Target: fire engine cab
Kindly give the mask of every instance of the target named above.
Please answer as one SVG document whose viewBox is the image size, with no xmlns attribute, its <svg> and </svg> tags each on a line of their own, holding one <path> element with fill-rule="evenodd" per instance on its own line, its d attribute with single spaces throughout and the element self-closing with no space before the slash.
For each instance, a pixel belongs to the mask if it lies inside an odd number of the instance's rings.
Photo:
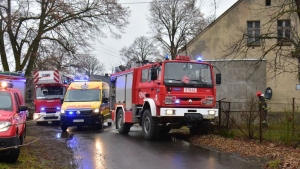
<svg viewBox="0 0 300 169">
<path fill-rule="evenodd" d="M 175 60 L 171 60 L 167 59 L 162 62 L 139 65 L 132 65 L 130 69 L 119 70 L 110 76 L 111 80 L 110 101 L 110 109 L 112 113 L 112 117 L 120 134 L 125 134 L 129 133 L 131 126 L 137 123 L 141 125 L 144 138 L 148 140 L 154 140 L 167 133 L 173 128 L 180 128 L 184 126 L 189 127 L 191 134 L 205 134 L 209 132 L 211 123 L 218 115 L 218 109 L 215 109 L 216 97 L 216 85 L 221 84 L 221 73 L 215 75 L 211 64 L 203 62 L 201 58 L 197 58 L 197 60 L 190 60 L 190 56 L 177 56 Z"/>
<path fill-rule="evenodd" d="M 11 75 L 5 75 L 0 73 L 0 158 L 3 159 L 7 162 L 13 163 L 17 161 L 20 153 L 20 145 L 22 145 L 24 141 L 26 133 L 26 119 L 27 107 L 25 104 L 24 95 L 23 97 L 22 92 L 19 88 L 23 89 L 25 86 L 26 79 L 22 77 Z"/>
<path fill-rule="evenodd" d="M 60 115 L 61 101 L 59 100 L 63 99 L 69 83 L 71 82 L 71 79 L 64 75 L 60 72 L 56 70 L 54 71 L 46 70 L 48 71 L 35 71 L 34 73 L 33 82 L 35 86 L 34 91 L 34 103 L 35 111 L 33 115 L 33 120 L 35 120 L 37 124 L 43 123 L 46 122 L 50 123 L 55 122 L 59 123 L 60 119 Z"/>
</svg>

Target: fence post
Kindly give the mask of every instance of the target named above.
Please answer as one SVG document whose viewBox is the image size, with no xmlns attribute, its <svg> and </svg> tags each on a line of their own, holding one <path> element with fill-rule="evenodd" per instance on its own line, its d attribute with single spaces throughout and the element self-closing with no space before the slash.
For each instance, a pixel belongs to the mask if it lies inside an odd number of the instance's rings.
<svg viewBox="0 0 300 169">
<path fill-rule="evenodd" d="M 218 121 L 219 125 L 218 123 L 219 132 L 221 129 L 221 113 L 222 115 L 221 110 L 221 100 L 218 101 L 219 103 L 218 107 L 219 106 L 218 110 L 219 108 L 218 112 L 219 110 L 219 123 Z"/>
<path fill-rule="evenodd" d="M 262 143 L 262 113 L 263 109 L 262 111 L 262 106 L 260 102 L 259 105 L 259 135 L 260 143 Z"/>
<path fill-rule="evenodd" d="M 295 108 L 295 98 L 292 98 L 292 137 L 294 137 L 294 122 Z"/>
</svg>

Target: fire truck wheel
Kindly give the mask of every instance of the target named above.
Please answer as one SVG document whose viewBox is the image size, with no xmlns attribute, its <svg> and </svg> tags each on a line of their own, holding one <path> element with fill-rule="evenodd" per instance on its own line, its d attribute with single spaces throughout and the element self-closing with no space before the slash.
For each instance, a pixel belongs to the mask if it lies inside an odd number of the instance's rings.
<svg viewBox="0 0 300 169">
<path fill-rule="evenodd" d="M 142 129 L 144 138 L 148 140 L 156 140 L 160 137 L 161 131 L 159 126 L 158 123 L 157 119 L 153 118 L 151 114 L 150 110 L 145 110 L 142 119 Z"/>
<path fill-rule="evenodd" d="M 65 132 L 67 130 L 68 126 L 64 125 L 61 125 L 62 132 L 63 130 Z"/>
<path fill-rule="evenodd" d="M 131 125 L 127 123 L 124 123 L 123 116 L 123 112 L 121 108 L 118 112 L 117 120 L 118 132 L 121 134 L 128 134 L 130 130 Z"/>
<path fill-rule="evenodd" d="M 205 135 L 209 134 L 210 130 L 211 132 L 211 128 L 212 128 L 210 123 L 208 122 L 204 122 L 200 123 L 191 127 L 190 130 L 190 134 L 193 135 Z"/>
<path fill-rule="evenodd" d="M 167 126 L 162 126 L 161 131 L 161 132 L 163 135 L 168 134 L 171 130 L 171 128 Z"/>
<path fill-rule="evenodd" d="M 7 161 L 5 162 L 11 163 L 15 163 L 18 159 L 20 152 L 20 147 L 16 147 L 18 148 L 12 148 L 10 151 L 10 152 L 5 159 Z M 20 145 L 20 140 L 18 136 L 17 135 L 15 139 L 14 142 L 15 140 L 15 145 L 18 146 Z"/>
</svg>

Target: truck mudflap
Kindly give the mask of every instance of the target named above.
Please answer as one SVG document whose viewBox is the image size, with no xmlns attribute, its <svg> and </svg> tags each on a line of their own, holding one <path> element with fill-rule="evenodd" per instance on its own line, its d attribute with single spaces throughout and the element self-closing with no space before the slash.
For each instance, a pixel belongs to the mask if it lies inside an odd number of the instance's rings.
<svg viewBox="0 0 300 169">
<path fill-rule="evenodd" d="M 199 122 L 203 120 L 203 115 L 198 113 L 185 113 L 184 116 L 184 121 L 187 123 L 195 123 Z"/>
</svg>

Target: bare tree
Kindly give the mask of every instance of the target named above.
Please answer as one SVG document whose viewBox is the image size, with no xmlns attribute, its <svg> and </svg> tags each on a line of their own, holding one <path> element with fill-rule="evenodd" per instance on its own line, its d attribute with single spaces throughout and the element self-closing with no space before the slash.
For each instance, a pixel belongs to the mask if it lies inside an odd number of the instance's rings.
<svg viewBox="0 0 300 169">
<path fill-rule="evenodd" d="M 54 43 L 48 43 L 44 45 L 41 43 L 37 57 L 33 69 L 36 70 L 53 70 L 66 71 L 65 67 L 66 68 L 68 68 L 71 63 L 72 65 L 72 61 L 76 59 L 74 57 L 72 53 L 72 52 L 65 50 L 60 44 Z"/>
<path fill-rule="evenodd" d="M 124 27 L 128 24 L 128 17 L 130 13 L 128 9 L 123 7 L 114 0 L 105 0 L 107 1 L 93 0 L 88 1 L 84 0 L 74 0 L 70 1 L 58 0 L 38 0 L 34 1 L 14 0 L 8 0 L 6 1 L 0 1 L 0 52 L 3 69 L 9 72 L 8 57 L 8 53 L 12 53 L 15 61 L 15 71 L 26 70 L 26 75 L 29 76 L 39 55 L 41 43 L 46 43 L 55 42 L 63 47 L 67 51 L 76 52 L 78 48 L 73 48 L 80 46 L 88 46 L 87 39 L 92 39 L 98 37 L 106 37 L 106 29 L 116 38 L 121 37 L 117 31 L 123 32 Z"/>
<path fill-rule="evenodd" d="M 133 61 L 136 62 L 141 62 L 145 60 L 153 61 L 154 59 L 160 55 L 158 49 L 157 51 L 157 46 L 155 46 L 153 42 L 148 38 L 144 36 L 142 36 L 137 38 L 136 38 L 131 46 L 127 47 L 123 47 L 120 51 L 120 54 L 123 58 L 126 63 Z"/>
<path fill-rule="evenodd" d="M 253 57 L 253 48 L 255 48 L 255 57 L 259 57 L 260 59 L 254 66 L 258 67 L 262 60 L 266 58 L 268 59 L 268 70 L 271 78 L 276 78 L 279 74 L 288 73 L 298 73 L 298 79 L 300 82 L 300 47 L 299 28 L 293 22 L 300 22 L 300 0 L 283 0 L 281 1 L 272 1 L 271 12 L 269 17 L 270 19 L 265 22 L 252 22 L 247 24 L 256 24 L 254 25 L 250 25 L 247 30 L 243 29 L 239 29 L 241 32 L 241 36 L 237 38 L 233 38 L 234 40 L 229 44 L 223 46 L 225 46 L 224 50 L 226 54 L 222 57 L 231 59 L 238 58 L 246 58 Z M 256 12 L 258 16 L 265 16 L 261 13 L 266 13 L 265 2 L 256 3 L 256 8 L 250 9 Z"/>
<path fill-rule="evenodd" d="M 99 74 L 103 74 L 105 70 L 105 68 L 104 63 L 102 63 L 94 56 L 86 54 L 82 54 L 77 56 L 78 59 L 77 64 L 73 65 L 75 67 L 83 69 L 88 76 L 93 75 Z"/>
<path fill-rule="evenodd" d="M 187 41 L 194 37 L 205 28 L 208 24 L 200 10 L 200 8 L 196 6 L 198 0 L 188 0 L 184 1 L 180 0 L 167 0 L 165 1 L 152 1 L 150 7 L 150 14 L 149 21 L 152 33 L 155 39 L 159 42 L 166 48 L 167 48 L 172 58 L 171 59 L 175 58 L 179 49 L 180 48 L 185 46 Z"/>
</svg>

